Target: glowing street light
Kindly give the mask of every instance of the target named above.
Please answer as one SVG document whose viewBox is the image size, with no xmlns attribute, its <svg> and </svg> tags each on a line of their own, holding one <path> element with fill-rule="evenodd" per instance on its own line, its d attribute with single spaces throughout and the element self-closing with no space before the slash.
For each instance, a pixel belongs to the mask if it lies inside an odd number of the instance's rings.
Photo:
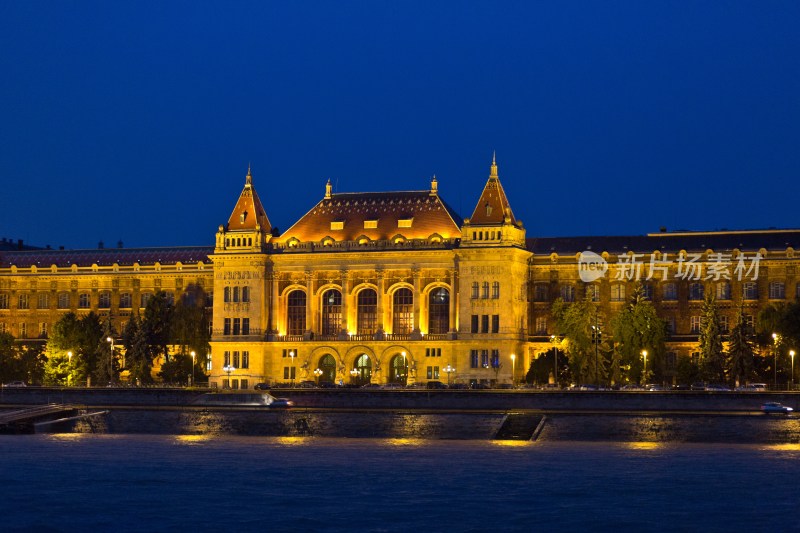
<svg viewBox="0 0 800 533">
<path fill-rule="evenodd" d="M 68 378 L 68 381 L 67 385 L 70 386 L 72 370 L 71 360 L 73 355 L 73 354 L 72 350 L 67 352 L 68 358 L 68 362 L 69 370 L 67 378 Z"/>
<path fill-rule="evenodd" d="M 772 333 L 773 344 L 774 366 L 774 373 L 773 390 L 777 390 L 777 355 L 778 333 Z"/>
<path fill-rule="evenodd" d="M 110 343 L 110 349 L 109 372 L 109 383 L 113 383 L 113 375 L 114 369 L 113 371 L 114 351 L 114 340 L 112 336 L 108 336 L 106 340 Z"/>
<path fill-rule="evenodd" d="M 291 384 L 293 388 L 294 386 L 295 372 L 294 362 L 295 352 L 292 350 L 290 350 L 289 355 L 291 359 L 291 368 L 290 372 Z"/>
<path fill-rule="evenodd" d="M 642 379 L 642 384 L 646 383 L 647 373 L 647 357 L 648 353 L 647 350 L 642 350 L 641 354 L 642 354 L 644 361 L 644 369 Z"/>
<path fill-rule="evenodd" d="M 231 390 L 231 373 L 235 371 L 236 369 L 235 367 L 229 364 L 224 366 L 223 369 L 227 374 L 228 375 L 227 382 L 227 388 Z"/>
<path fill-rule="evenodd" d="M 447 374 L 448 383 L 448 387 L 450 387 L 451 381 L 451 374 L 455 372 L 457 370 L 449 364 L 442 370 Z"/>
<path fill-rule="evenodd" d="M 793 371 L 794 366 L 794 362 L 795 350 L 791 350 L 790 349 L 789 354 L 791 358 L 791 388 L 793 391 L 794 385 L 794 369 Z"/>
<path fill-rule="evenodd" d="M 357 383 L 357 377 L 359 374 L 359 373 L 358 369 L 354 368 L 350 371 L 350 374 L 354 383 Z"/>
<path fill-rule="evenodd" d="M 195 370 L 196 352 L 192 350 L 190 354 L 192 358 L 192 370 L 191 377 L 190 386 L 194 386 L 195 376 Z"/>
<path fill-rule="evenodd" d="M 556 335 L 551 335 L 550 340 L 554 347 L 555 352 L 554 372 L 553 377 L 556 388 L 558 388 L 558 344 L 559 340 Z"/>
<path fill-rule="evenodd" d="M 512 373 L 511 377 L 512 385 L 513 386 L 515 382 L 515 363 L 516 355 L 512 353 L 510 356 L 512 364 Z"/>
<path fill-rule="evenodd" d="M 408 379 L 408 369 L 406 357 L 406 352 L 402 350 L 401 354 L 403 358 L 404 379 L 404 385 L 407 385 Z"/>
<path fill-rule="evenodd" d="M 319 379 L 323 372 L 320 368 L 316 368 L 313 372 L 314 376 L 315 376 L 316 384 L 319 385 Z"/>
</svg>

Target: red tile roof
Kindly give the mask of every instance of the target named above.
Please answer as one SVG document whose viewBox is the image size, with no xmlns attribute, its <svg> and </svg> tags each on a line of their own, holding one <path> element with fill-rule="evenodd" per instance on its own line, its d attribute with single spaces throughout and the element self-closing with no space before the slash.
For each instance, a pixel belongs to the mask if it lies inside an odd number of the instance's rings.
<svg viewBox="0 0 800 533">
<path fill-rule="evenodd" d="M 129 266 L 138 263 L 142 265 L 152 265 L 157 262 L 165 265 L 179 262 L 186 264 L 201 262 L 210 263 L 208 255 L 213 254 L 213 247 L 196 247 L 152 248 L 100 249 L 78 250 L 48 250 L 0 252 L 0 268 L 8 268 L 14 265 L 20 268 L 28 268 L 32 266 L 39 268 L 48 268 L 52 265 L 63 268 L 74 264 L 80 267 L 88 267 L 94 264 L 101 266 L 110 266 L 116 263 L 122 266 Z"/>
<path fill-rule="evenodd" d="M 510 223 L 517 224 L 503 188 L 499 180 L 496 163 L 493 156 L 490 174 L 484 189 L 472 215 L 470 219 L 470 223 L 475 224 L 498 224 L 503 223 L 506 213 L 510 218 Z"/>
<path fill-rule="evenodd" d="M 252 177 L 249 167 L 245 186 L 230 217 L 226 228 L 228 231 L 245 230 L 255 230 L 257 224 L 264 233 L 269 233 L 272 229 L 264 208 L 255 190 L 252 185 Z"/>
</svg>

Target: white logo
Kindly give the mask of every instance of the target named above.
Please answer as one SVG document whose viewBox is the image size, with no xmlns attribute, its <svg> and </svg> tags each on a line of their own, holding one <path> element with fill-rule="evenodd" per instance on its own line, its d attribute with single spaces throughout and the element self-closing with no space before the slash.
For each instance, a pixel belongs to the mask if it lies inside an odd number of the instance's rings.
<svg viewBox="0 0 800 533">
<path fill-rule="evenodd" d="M 604 276 L 608 269 L 607 261 L 599 255 L 591 251 L 584 251 L 579 254 L 578 268 L 580 279 L 585 283 L 590 283 Z"/>
</svg>

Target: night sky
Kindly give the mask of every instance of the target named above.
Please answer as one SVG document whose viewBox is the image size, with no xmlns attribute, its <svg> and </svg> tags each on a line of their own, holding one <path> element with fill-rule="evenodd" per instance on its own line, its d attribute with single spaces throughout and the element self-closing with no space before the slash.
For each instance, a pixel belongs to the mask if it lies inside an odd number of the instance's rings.
<svg viewBox="0 0 800 533">
<path fill-rule="evenodd" d="M 496 150 L 500 176 L 515 213 L 532 236 L 643 234 L 663 226 L 673 229 L 800 227 L 800 2 L 677 1 L 581 2 L 128 2 L 124 1 L 0 1 L 0 235 L 34 244 L 82 248 L 124 241 L 125 246 L 213 245 L 217 225 L 227 222 L 251 162 L 254 182 L 273 225 L 285 230 L 322 197 L 329 177 L 338 192 L 426 189 L 436 173 L 442 197 L 464 217 L 470 216 L 488 175 L 492 152 Z"/>
</svg>

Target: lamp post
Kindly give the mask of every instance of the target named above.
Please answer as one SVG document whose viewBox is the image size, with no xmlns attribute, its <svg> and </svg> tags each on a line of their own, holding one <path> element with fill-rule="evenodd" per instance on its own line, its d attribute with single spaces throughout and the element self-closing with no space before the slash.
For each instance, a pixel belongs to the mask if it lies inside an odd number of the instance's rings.
<svg viewBox="0 0 800 533">
<path fill-rule="evenodd" d="M 516 355 L 512 353 L 510 356 L 512 364 L 512 372 L 511 376 L 512 388 L 515 382 L 515 363 Z"/>
<path fill-rule="evenodd" d="M 448 388 L 450 387 L 451 381 L 451 374 L 457 370 L 449 364 L 442 370 L 447 374 L 448 384 Z"/>
<path fill-rule="evenodd" d="M 67 380 L 68 381 L 67 386 L 70 386 L 72 370 L 71 361 L 73 354 L 72 350 L 67 352 L 68 358 L 68 363 L 69 369 L 68 373 Z"/>
<path fill-rule="evenodd" d="M 230 364 L 223 367 L 223 371 L 225 371 L 226 372 L 228 376 L 227 381 L 227 388 L 231 390 L 231 373 L 237 369 Z"/>
<path fill-rule="evenodd" d="M 793 371 L 794 365 L 794 361 L 795 351 L 790 349 L 789 354 L 791 358 L 791 390 L 795 389 L 794 388 L 794 369 Z"/>
<path fill-rule="evenodd" d="M 772 333 L 773 343 L 774 367 L 774 371 L 773 390 L 777 390 L 777 348 L 778 336 L 776 333 Z"/>
<path fill-rule="evenodd" d="M 403 385 L 407 385 L 408 379 L 408 369 L 406 357 L 406 352 L 402 350 L 401 354 L 403 359 L 403 368 L 404 374 Z"/>
<path fill-rule="evenodd" d="M 290 350 L 289 354 L 291 361 L 290 378 L 292 387 L 294 387 L 295 371 L 294 362 L 295 352 L 292 350 Z"/>
<path fill-rule="evenodd" d="M 113 367 L 114 355 L 114 340 L 112 336 L 108 336 L 106 340 L 110 343 L 110 348 L 109 371 L 109 383 L 113 385 L 113 375 L 114 371 Z"/>
<path fill-rule="evenodd" d="M 591 326 L 594 331 L 595 357 L 595 384 L 598 389 L 599 387 L 599 365 L 598 367 L 599 360 L 598 356 L 599 346 L 599 340 L 601 332 L 598 325 L 598 318 L 597 311 L 595 308 L 595 325 Z"/>
<path fill-rule="evenodd" d="M 316 368 L 313 372 L 313 373 L 315 377 L 316 384 L 319 385 L 319 379 L 323 372 L 320 368 Z"/>
<path fill-rule="evenodd" d="M 644 385 L 646 381 L 647 375 L 647 357 L 648 353 L 647 350 L 642 350 L 641 354 L 642 354 L 644 361 L 644 369 L 642 377 L 642 384 Z"/>
<path fill-rule="evenodd" d="M 195 370 L 196 352 L 192 350 L 190 354 L 192 358 L 192 370 L 191 377 L 190 386 L 194 386 L 195 374 Z"/>
<path fill-rule="evenodd" d="M 553 373 L 554 383 L 555 387 L 558 388 L 558 363 L 557 365 L 558 359 L 558 339 L 556 335 L 551 335 L 550 340 L 554 347 L 554 375 Z"/>
<path fill-rule="evenodd" d="M 357 384 L 357 377 L 359 373 L 359 371 L 355 368 L 353 368 L 350 372 L 350 374 L 352 377 L 353 382 Z"/>
</svg>

